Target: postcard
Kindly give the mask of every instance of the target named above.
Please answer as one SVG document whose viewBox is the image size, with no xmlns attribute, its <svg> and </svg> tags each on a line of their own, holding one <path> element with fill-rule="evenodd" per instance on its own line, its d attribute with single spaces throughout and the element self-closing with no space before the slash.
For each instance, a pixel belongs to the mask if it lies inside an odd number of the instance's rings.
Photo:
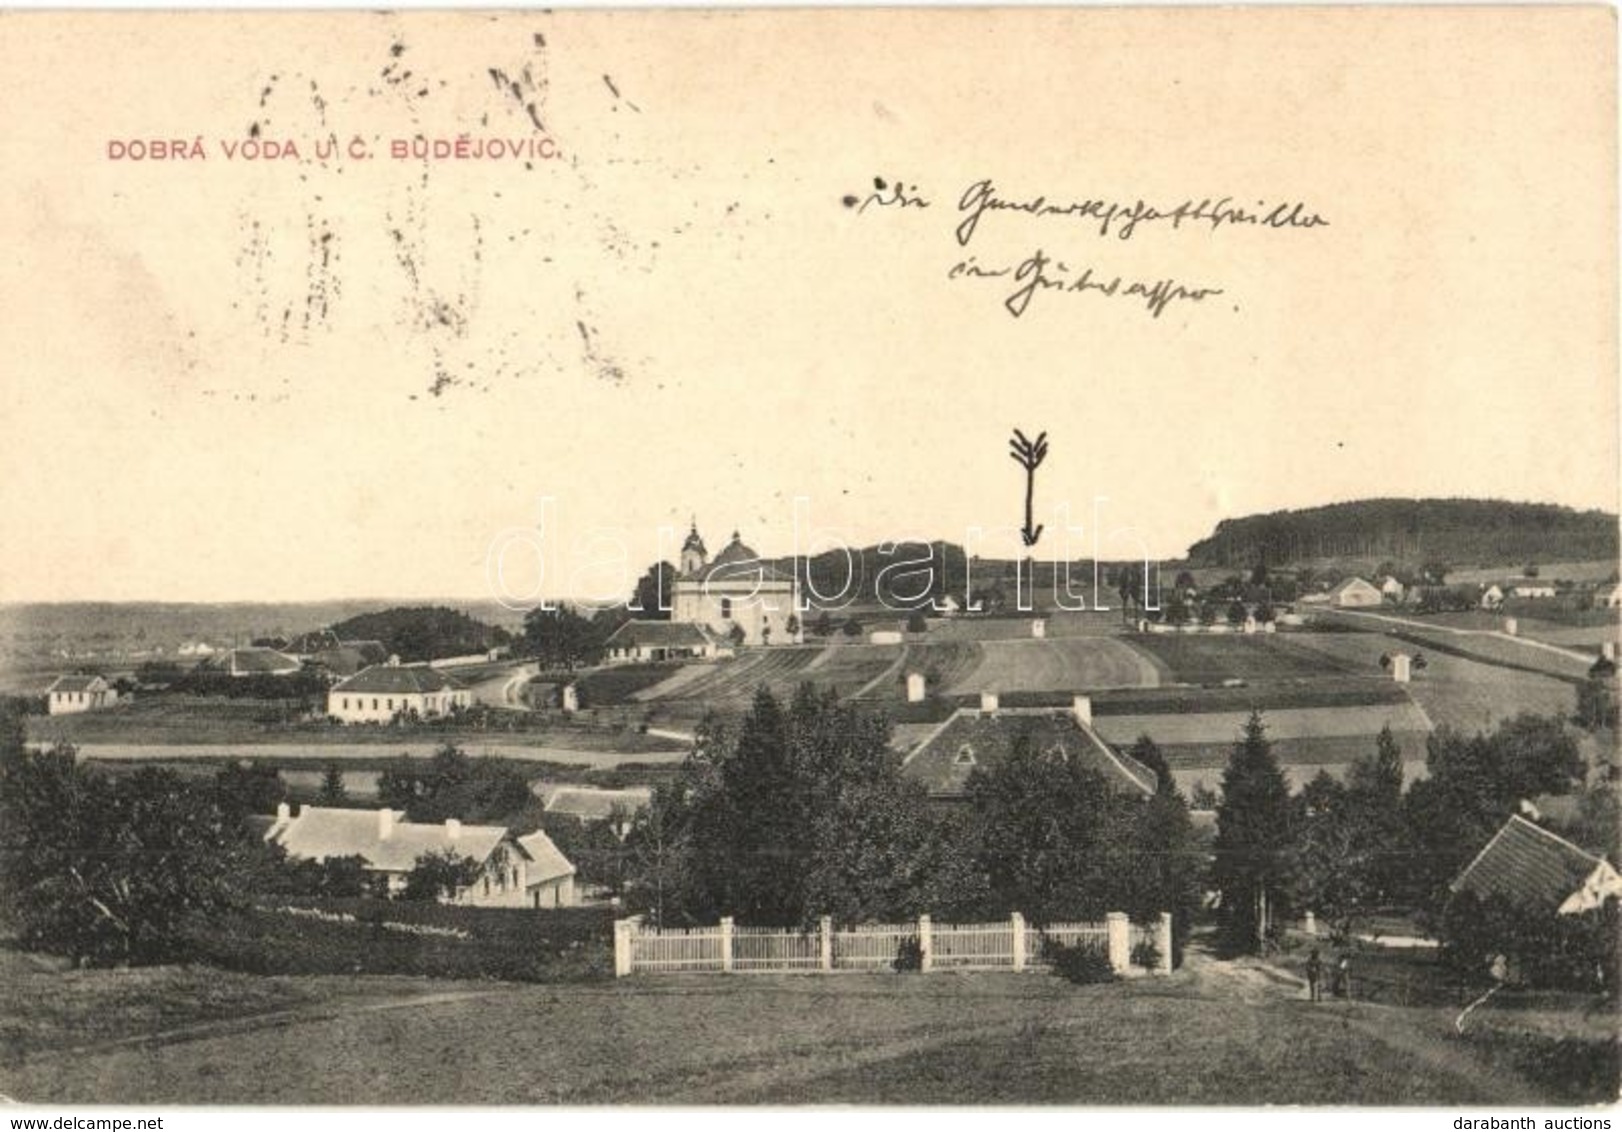
<svg viewBox="0 0 1622 1132">
<path fill-rule="evenodd" d="M 0 304 L 7 326 L 0 456 L 0 1094 L 27 1106 L 1314 1105 L 1579 1107 L 1618 1097 L 1618 336 L 1616 12 L 1603 6 L 0 13 Z"/>
</svg>

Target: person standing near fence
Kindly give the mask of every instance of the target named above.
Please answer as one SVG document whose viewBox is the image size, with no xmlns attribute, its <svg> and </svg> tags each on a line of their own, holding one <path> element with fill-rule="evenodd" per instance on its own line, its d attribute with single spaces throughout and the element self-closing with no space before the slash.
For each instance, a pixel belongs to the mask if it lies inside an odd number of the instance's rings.
<svg viewBox="0 0 1622 1132">
<path fill-rule="evenodd" d="M 1315 1003 L 1321 1001 L 1321 992 L 1320 988 L 1322 972 L 1322 963 L 1319 950 L 1314 947 L 1310 953 L 1305 966 L 1305 971 L 1308 985 L 1310 1001 Z"/>
<path fill-rule="evenodd" d="M 1333 988 L 1334 997 L 1349 999 L 1351 995 L 1350 978 L 1350 964 L 1349 955 L 1342 953 L 1338 959 L 1335 970 Z"/>
</svg>

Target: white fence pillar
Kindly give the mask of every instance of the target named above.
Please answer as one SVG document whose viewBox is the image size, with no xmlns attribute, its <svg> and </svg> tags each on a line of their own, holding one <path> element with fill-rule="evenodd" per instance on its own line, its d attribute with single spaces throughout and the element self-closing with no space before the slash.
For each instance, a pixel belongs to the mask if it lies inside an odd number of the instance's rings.
<svg viewBox="0 0 1622 1132">
<path fill-rule="evenodd" d="M 614 922 L 614 964 L 616 977 L 626 977 L 632 973 L 632 952 L 631 933 L 634 927 L 633 921 L 621 919 Z"/>
<path fill-rule="evenodd" d="M 820 920 L 820 970 L 829 971 L 833 970 L 832 953 L 832 938 L 831 917 L 823 916 Z"/>
<path fill-rule="evenodd" d="M 720 943 L 722 966 L 723 972 L 730 972 L 734 970 L 733 947 L 733 930 L 734 922 L 731 916 L 720 918 Z"/>
<path fill-rule="evenodd" d="M 1013 970 L 1017 972 L 1023 971 L 1026 965 L 1025 944 L 1025 922 L 1021 913 L 1016 911 L 1011 914 L 1012 944 L 1012 958 Z"/>
<path fill-rule="evenodd" d="M 1112 969 L 1117 974 L 1127 974 L 1130 969 L 1130 924 L 1125 913 L 1111 912 L 1106 914 L 1107 942 L 1107 956 Z"/>
<path fill-rule="evenodd" d="M 932 969 L 933 947 L 931 922 L 929 914 L 923 914 L 918 917 L 918 930 L 921 959 L 920 971 L 927 974 Z"/>
<path fill-rule="evenodd" d="M 1159 955 L 1157 974 L 1171 974 L 1173 967 L 1173 948 L 1172 915 L 1168 912 L 1162 912 L 1159 917 L 1156 935 L 1156 944 Z"/>
</svg>

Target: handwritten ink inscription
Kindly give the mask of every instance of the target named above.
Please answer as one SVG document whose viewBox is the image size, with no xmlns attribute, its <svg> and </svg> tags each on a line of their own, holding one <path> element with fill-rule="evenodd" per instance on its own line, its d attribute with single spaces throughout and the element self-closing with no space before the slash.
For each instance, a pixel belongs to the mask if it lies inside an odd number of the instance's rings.
<svg viewBox="0 0 1622 1132">
<path fill-rule="evenodd" d="M 968 248 L 988 218 L 999 215 L 1071 222 L 1072 227 L 1092 236 L 1127 241 L 1145 231 L 1185 232 L 1209 236 L 1249 230 L 1259 234 L 1298 234 L 1329 226 L 1329 220 L 1302 200 L 1242 202 L 1231 196 L 1186 198 L 1176 203 L 1151 203 L 1141 199 L 1017 197 L 1004 196 L 990 177 L 975 181 L 959 196 L 952 236 L 958 246 Z M 1175 305 L 1196 306 L 1225 293 L 1227 288 L 1212 281 L 1191 282 L 1168 270 L 1137 277 L 1097 264 L 1054 255 L 1040 248 L 1022 260 L 987 264 L 972 255 L 953 264 L 945 274 L 951 282 L 1000 281 L 1006 284 L 1001 305 L 1012 318 L 1023 318 L 1038 293 L 1126 300 L 1157 320 Z M 890 212 L 931 207 L 917 186 L 875 177 L 874 190 L 865 197 L 846 195 L 841 203 L 861 214 L 870 208 Z"/>
</svg>

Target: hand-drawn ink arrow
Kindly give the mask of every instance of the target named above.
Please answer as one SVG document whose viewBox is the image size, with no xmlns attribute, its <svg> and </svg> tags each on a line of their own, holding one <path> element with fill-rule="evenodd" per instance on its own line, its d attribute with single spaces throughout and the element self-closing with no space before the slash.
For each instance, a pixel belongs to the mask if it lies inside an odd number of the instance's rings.
<svg viewBox="0 0 1622 1132">
<path fill-rule="evenodd" d="M 1035 472 L 1045 458 L 1048 449 L 1045 432 L 1040 433 L 1033 443 L 1019 430 L 1015 428 L 1013 438 L 1010 442 L 1010 454 L 1026 471 L 1025 520 L 1021 535 L 1026 547 L 1034 546 L 1040 537 L 1043 525 L 1032 526 Z"/>
</svg>

